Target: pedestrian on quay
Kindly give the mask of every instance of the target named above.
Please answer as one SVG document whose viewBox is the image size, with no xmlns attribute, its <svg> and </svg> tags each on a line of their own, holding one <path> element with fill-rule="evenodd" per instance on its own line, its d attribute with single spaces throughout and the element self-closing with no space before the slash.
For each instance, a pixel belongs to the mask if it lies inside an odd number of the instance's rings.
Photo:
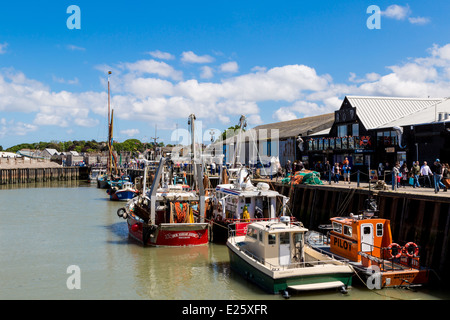
<svg viewBox="0 0 450 320">
<path fill-rule="evenodd" d="M 380 177 L 380 178 L 383 176 L 384 172 L 384 167 L 382 163 L 379 163 L 378 170 L 377 168 L 378 172 L 378 177 Z"/>
<path fill-rule="evenodd" d="M 420 170 L 420 175 L 424 177 L 424 188 L 425 186 L 425 181 L 428 181 L 428 187 L 432 187 L 430 175 L 431 177 L 433 174 L 430 168 L 425 160 Z"/>
<path fill-rule="evenodd" d="M 401 186 L 402 184 L 403 188 L 406 188 L 406 186 L 408 179 L 408 174 L 409 170 L 408 170 L 406 162 L 404 162 L 400 170 L 401 178 Z"/>
<path fill-rule="evenodd" d="M 397 190 L 395 189 L 399 188 L 399 184 L 400 180 L 399 181 L 400 169 L 400 165 L 397 161 L 392 170 L 392 190 Z"/>
<path fill-rule="evenodd" d="M 339 163 L 335 163 L 332 169 L 333 177 L 334 177 L 334 181 L 337 185 L 339 182 L 339 181 L 341 170 Z"/>
<path fill-rule="evenodd" d="M 328 160 L 327 160 L 324 166 L 324 171 L 326 179 L 329 180 L 331 173 L 331 169 L 332 169 L 330 164 Z"/>
<path fill-rule="evenodd" d="M 350 178 L 351 168 L 349 164 L 348 158 L 345 158 L 344 163 L 342 169 L 343 174 L 344 178 L 344 183 L 347 182 L 350 184 Z"/>
<path fill-rule="evenodd" d="M 288 175 L 292 174 L 292 165 L 290 160 L 288 160 L 285 167 L 286 171 L 286 175 Z"/>
<path fill-rule="evenodd" d="M 419 161 L 416 161 L 413 165 L 411 169 L 411 174 L 414 179 L 413 187 L 416 188 L 416 187 L 420 188 L 421 187 L 419 182 L 419 178 L 421 169 L 420 166 Z"/>
<path fill-rule="evenodd" d="M 440 191 L 440 187 L 442 187 L 446 193 L 447 189 L 447 188 L 441 181 L 441 180 L 443 176 L 443 167 L 439 159 L 436 159 L 435 164 L 434 162 L 435 167 L 434 180 L 435 189 L 435 193 L 437 193 Z"/>
<path fill-rule="evenodd" d="M 444 193 L 449 187 L 450 189 L 450 168 L 448 163 L 445 163 L 443 166 L 443 177 L 442 181 L 444 185 L 445 185 L 447 189 L 444 189 Z"/>
</svg>

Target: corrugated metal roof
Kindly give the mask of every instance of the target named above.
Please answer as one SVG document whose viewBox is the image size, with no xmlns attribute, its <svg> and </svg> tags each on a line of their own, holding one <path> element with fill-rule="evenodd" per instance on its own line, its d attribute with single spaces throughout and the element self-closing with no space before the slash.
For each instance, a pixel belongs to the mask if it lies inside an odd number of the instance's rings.
<svg viewBox="0 0 450 320">
<path fill-rule="evenodd" d="M 367 130 L 383 127 L 385 125 L 399 119 L 425 109 L 428 107 L 433 106 L 443 101 L 445 99 L 439 98 L 428 99 L 418 98 L 379 97 L 361 96 L 347 96 L 347 98 L 352 107 L 356 107 L 356 113 L 362 123 Z"/>
<path fill-rule="evenodd" d="M 279 136 L 280 139 L 293 137 L 297 137 L 299 134 L 306 135 L 309 130 L 310 134 L 327 129 L 331 128 L 334 122 L 334 113 L 329 113 L 321 115 L 308 117 L 286 121 L 262 125 L 258 126 L 253 129 L 257 130 L 261 130 L 263 129 L 268 130 L 268 135 L 270 138 L 270 130 L 278 130 Z"/>
<path fill-rule="evenodd" d="M 425 124 L 444 121 L 450 121 L 450 99 L 445 99 L 445 100 L 437 104 L 428 107 L 411 114 L 405 116 L 390 122 L 386 123 L 378 128 L 391 128 L 396 126 L 400 127 L 405 126 Z M 438 118 L 440 113 L 448 115 L 446 117 L 442 116 L 442 119 Z"/>
</svg>

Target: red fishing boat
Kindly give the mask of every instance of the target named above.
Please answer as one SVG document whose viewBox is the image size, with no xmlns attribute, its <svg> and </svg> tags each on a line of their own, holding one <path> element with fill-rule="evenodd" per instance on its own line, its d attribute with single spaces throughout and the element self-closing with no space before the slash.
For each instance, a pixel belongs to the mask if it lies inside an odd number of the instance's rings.
<svg viewBox="0 0 450 320">
<path fill-rule="evenodd" d="M 204 245 L 208 243 L 208 223 L 204 222 L 204 208 L 205 198 L 203 195 L 203 187 L 200 183 L 198 191 L 190 190 L 189 186 L 180 184 L 166 183 L 168 175 L 163 179 L 161 188 L 159 185 L 163 173 L 171 170 L 173 163 L 169 160 L 162 158 L 150 191 L 145 192 L 129 201 L 125 207 L 119 209 L 117 213 L 121 217 L 126 219 L 130 236 L 144 245 L 157 246 L 191 246 Z"/>
</svg>

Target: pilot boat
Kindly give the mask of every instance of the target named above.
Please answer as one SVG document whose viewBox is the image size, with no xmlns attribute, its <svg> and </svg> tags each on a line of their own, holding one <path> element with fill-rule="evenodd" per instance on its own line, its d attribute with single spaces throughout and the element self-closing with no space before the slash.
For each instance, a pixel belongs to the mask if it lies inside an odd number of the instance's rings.
<svg viewBox="0 0 450 320">
<path fill-rule="evenodd" d="M 351 214 L 347 217 L 331 217 L 331 225 L 321 225 L 322 233 L 312 232 L 307 236 L 307 240 L 316 250 L 336 256 L 347 259 L 358 274 L 370 289 L 379 289 L 387 287 L 405 287 L 420 286 L 427 283 L 429 279 L 429 269 L 420 266 L 419 246 L 412 242 L 408 242 L 402 245 L 393 242 L 389 220 L 376 217 L 374 214 L 376 210 L 364 210 L 358 215 Z"/>
<path fill-rule="evenodd" d="M 233 232 L 227 240 L 231 268 L 266 291 L 273 294 L 281 293 L 285 297 L 289 297 L 289 291 L 297 292 L 315 290 L 334 289 L 338 288 L 344 293 L 351 284 L 354 272 L 345 259 L 336 259 L 312 249 L 305 241 L 305 235 L 308 231 L 300 222 L 291 222 L 289 216 L 283 216 L 277 221 L 260 221 L 249 224 L 245 235 L 239 235 Z"/>
</svg>

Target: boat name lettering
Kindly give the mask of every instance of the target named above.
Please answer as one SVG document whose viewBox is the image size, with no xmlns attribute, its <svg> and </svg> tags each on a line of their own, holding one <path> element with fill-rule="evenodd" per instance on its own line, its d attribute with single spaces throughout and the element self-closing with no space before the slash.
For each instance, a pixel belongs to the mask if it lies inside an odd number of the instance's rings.
<svg viewBox="0 0 450 320">
<path fill-rule="evenodd" d="M 351 243 L 346 241 L 346 240 L 341 239 L 336 237 L 334 237 L 334 241 L 333 244 L 339 246 L 339 247 L 344 249 L 345 250 L 351 251 Z"/>
<path fill-rule="evenodd" d="M 177 233 L 170 233 L 165 235 L 165 239 L 182 238 L 199 238 L 199 236 L 197 233 L 193 232 L 179 232 Z"/>
</svg>

